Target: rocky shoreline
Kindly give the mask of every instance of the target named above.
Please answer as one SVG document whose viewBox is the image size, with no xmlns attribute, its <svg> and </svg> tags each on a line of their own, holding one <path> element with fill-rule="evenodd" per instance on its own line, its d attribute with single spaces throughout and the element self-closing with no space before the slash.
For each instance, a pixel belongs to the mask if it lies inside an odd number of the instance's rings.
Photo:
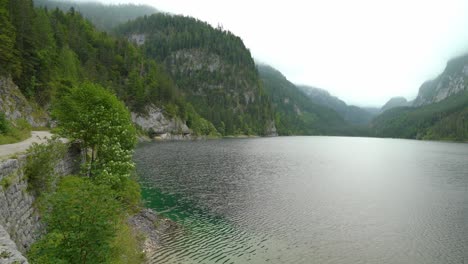
<svg viewBox="0 0 468 264">
<path fill-rule="evenodd" d="M 128 219 L 128 223 L 132 228 L 134 232 L 142 236 L 143 240 L 140 243 L 141 250 L 144 254 L 148 262 L 151 258 L 157 251 L 161 246 L 161 236 L 170 233 L 179 228 L 177 224 L 171 220 L 163 217 L 159 215 L 151 209 L 147 208 L 143 208 L 140 212 L 133 216 Z"/>
</svg>

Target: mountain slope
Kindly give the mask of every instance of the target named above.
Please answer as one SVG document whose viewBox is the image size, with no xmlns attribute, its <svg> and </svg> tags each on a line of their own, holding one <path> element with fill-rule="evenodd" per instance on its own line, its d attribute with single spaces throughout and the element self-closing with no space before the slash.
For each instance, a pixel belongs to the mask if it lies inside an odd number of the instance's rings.
<svg viewBox="0 0 468 264">
<path fill-rule="evenodd" d="M 328 91 L 321 89 L 309 86 L 299 85 L 298 88 L 302 90 L 314 103 L 325 106 L 334 110 L 340 114 L 344 119 L 346 121 L 352 124 L 357 125 L 367 125 L 371 121 L 375 114 L 366 110 L 356 106 L 348 105 L 345 102 L 334 96 L 330 95 Z"/>
<path fill-rule="evenodd" d="M 442 73 L 434 80 L 425 82 L 421 87 L 417 97 L 412 104 L 413 107 L 407 107 L 391 109 L 383 113 L 372 122 L 372 130 L 375 136 L 390 137 L 413 138 L 418 139 L 451 140 L 468 141 L 468 54 L 460 57 L 450 60 Z"/>
<path fill-rule="evenodd" d="M 285 78 L 280 72 L 269 66 L 263 65 L 258 65 L 257 67 L 265 89 L 272 101 L 275 114 L 275 121 L 279 135 L 348 135 L 353 134 L 352 130 L 339 114 L 333 110 L 313 102 L 299 89 L 292 83 Z"/>
<path fill-rule="evenodd" d="M 400 107 L 410 106 L 412 104 L 405 99 L 407 98 L 401 97 L 392 97 L 387 103 L 382 106 L 381 111 L 382 112 L 384 112 L 388 110 L 393 108 Z"/>
<path fill-rule="evenodd" d="M 392 137 L 416 139 L 434 139 L 457 140 L 464 141 L 468 140 L 468 91 L 451 96 L 439 102 L 418 107 L 404 107 L 391 109 L 378 116 L 372 123 L 372 130 L 375 136 L 384 137 Z"/>
<path fill-rule="evenodd" d="M 231 33 L 220 28 L 215 29 L 208 24 L 190 17 L 176 16 L 165 14 L 155 14 L 150 16 L 136 19 L 119 27 L 118 33 L 131 39 L 138 39 L 146 55 L 163 63 L 165 67 L 191 104 L 205 118 L 213 123 L 218 131 L 224 135 L 241 134 L 250 134 L 267 135 L 275 132 L 271 102 L 260 83 L 259 77 L 249 50 L 244 45 L 241 39 Z"/>
<path fill-rule="evenodd" d="M 7 2 L 8 7 L 1 6 L 0 21 L 2 28 L 9 28 L 8 34 L 0 31 L 0 37 L 6 44 L 0 50 L 1 65 L 0 80 L 9 80 L 10 76 L 23 94 L 32 105 L 36 104 L 47 110 L 58 93 L 85 82 L 92 82 L 100 84 L 113 92 L 137 115 L 147 115 L 150 110 L 159 109 L 160 114 L 165 116 L 167 123 L 176 124 L 177 131 L 159 131 L 173 133 L 188 132 L 184 123 L 190 121 L 190 126 L 195 134 L 211 134 L 216 131 L 209 122 L 200 117 L 179 91 L 169 75 L 162 66 L 151 59 L 147 59 L 142 52 L 126 39 L 113 37 L 95 29 L 93 25 L 82 17 L 80 13 L 71 10 L 65 13 L 58 9 L 51 11 L 41 8 L 33 8 L 32 0 L 16 0 Z"/>
</svg>

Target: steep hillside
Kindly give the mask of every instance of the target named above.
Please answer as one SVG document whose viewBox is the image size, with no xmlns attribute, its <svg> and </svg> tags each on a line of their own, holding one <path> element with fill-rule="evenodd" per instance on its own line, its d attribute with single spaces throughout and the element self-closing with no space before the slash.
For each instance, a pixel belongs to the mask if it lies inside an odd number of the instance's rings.
<svg viewBox="0 0 468 264">
<path fill-rule="evenodd" d="M 220 28 L 215 29 L 208 24 L 192 18 L 165 14 L 156 14 L 141 18 L 123 25 L 118 29 L 118 33 L 128 38 L 136 40 L 141 45 L 146 55 L 163 63 L 187 99 L 202 116 L 213 123 L 218 131 L 224 135 L 241 134 L 254 134 L 263 135 L 274 134 L 275 130 L 270 100 L 261 85 L 256 68 L 250 53 L 240 38 Z"/>
<path fill-rule="evenodd" d="M 367 125 L 371 121 L 375 114 L 366 110 L 356 106 L 348 105 L 345 102 L 334 96 L 330 95 L 328 91 L 321 89 L 313 87 L 300 85 L 299 88 L 315 103 L 320 105 L 325 106 L 334 110 L 338 113 L 348 122 L 355 125 Z"/>
<path fill-rule="evenodd" d="M 429 104 L 439 102 L 452 95 L 468 90 L 468 54 L 451 60 L 448 62 L 444 72 L 435 79 L 424 83 L 420 88 L 418 95 L 413 104 L 413 106 L 420 106 Z"/>
<path fill-rule="evenodd" d="M 392 137 L 416 139 L 436 139 L 468 141 L 468 92 L 463 92 L 444 99 L 439 102 L 418 107 L 404 107 L 391 109 L 383 113 L 372 122 L 372 130 L 375 136 L 384 137 Z"/>
<path fill-rule="evenodd" d="M 313 102 L 299 89 L 294 84 L 289 81 L 278 71 L 269 66 L 263 65 L 258 65 L 257 67 L 265 89 L 267 93 L 271 98 L 275 114 L 275 121 L 279 135 L 315 135 L 319 134 L 338 135 L 346 135 L 353 134 L 352 130 L 339 114 L 333 110 Z"/>
<path fill-rule="evenodd" d="M 0 50 L 1 69 L 0 74 L 4 80 L 10 80 L 10 76 L 31 105 L 37 105 L 47 111 L 56 95 L 84 82 L 92 82 L 97 83 L 114 92 L 134 112 L 135 120 L 153 119 L 147 114 L 157 112 L 165 117 L 167 128 L 162 130 L 158 127 L 146 129 L 155 133 L 187 133 L 186 121 L 195 134 L 212 134 L 216 131 L 209 122 L 200 117 L 191 105 L 187 103 L 164 68 L 151 59 L 147 59 L 141 51 L 124 38 L 117 38 L 96 30 L 92 24 L 75 11 L 71 10 L 65 13 L 58 9 L 50 10 L 39 8 L 34 8 L 31 0 L 2 1 L 0 25 L 2 29 L 0 36 L 3 44 Z M 148 121 L 138 123 L 148 125 Z M 174 127 L 172 131 L 167 130 Z"/>
<path fill-rule="evenodd" d="M 388 110 L 393 108 L 400 107 L 411 106 L 411 103 L 406 100 L 406 98 L 402 97 L 392 97 L 387 103 L 382 106 L 381 111 L 382 112 L 384 112 Z"/>
<path fill-rule="evenodd" d="M 76 12 L 80 12 L 84 17 L 88 19 L 99 29 L 107 31 L 111 31 L 115 27 L 121 24 L 142 16 L 149 15 L 159 12 L 154 8 L 147 5 L 121 4 L 115 5 L 106 5 L 96 2 L 91 1 L 87 2 L 79 2 L 71 0 L 67 1 L 61 0 L 34 0 L 34 4 L 39 7 L 46 7 L 50 10 L 57 8 L 67 13 L 72 7 Z"/>
</svg>

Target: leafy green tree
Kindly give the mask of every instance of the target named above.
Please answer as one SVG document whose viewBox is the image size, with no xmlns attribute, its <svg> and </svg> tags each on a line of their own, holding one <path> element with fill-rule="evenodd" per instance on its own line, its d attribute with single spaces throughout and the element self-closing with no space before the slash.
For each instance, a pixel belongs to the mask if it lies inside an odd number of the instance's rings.
<svg viewBox="0 0 468 264">
<path fill-rule="evenodd" d="M 102 87 L 98 85 L 90 83 L 85 83 L 81 85 L 73 87 L 61 94 L 55 102 L 54 106 L 53 115 L 57 120 L 58 124 L 61 128 L 60 133 L 63 136 L 71 139 L 80 141 L 83 149 L 87 154 L 86 159 L 85 174 L 93 178 L 99 182 L 117 188 L 121 185 L 123 179 L 129 177 L 133 171 L 134 165 L 132 161 L 132 155 L 134 147 L 136 143 L 136 131 L 131 121 L 130 114 L 122 102 L 118 100 L 116 96 Z"/>
<path fill-rule="evenodd" d="M 29 254 L 30 262 L 35 263 L 111 263 L 112 251 L 112 244 L 117 230 L 117 226 L 121 212 L 113 191 L 105 185 L 96 185 L 89 179 L 70 176 L 61 180 L 57 192 L 49 200 L 51 208 L 43 217 L 47 226 L 47 234 L 38 242 L 34 244 Z"/>
</svg>

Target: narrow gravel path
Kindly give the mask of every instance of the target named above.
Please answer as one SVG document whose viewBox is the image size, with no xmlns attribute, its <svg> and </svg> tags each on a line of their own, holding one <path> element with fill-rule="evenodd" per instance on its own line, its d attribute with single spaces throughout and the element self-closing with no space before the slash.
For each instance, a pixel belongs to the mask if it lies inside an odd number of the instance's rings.
<svg viewBox="0 0 468 264">
<path fill-rule="evenodd" d="M 42 143 L 48 141 L 46 140 L 52 137 L 52 135 L 50 132 L 46 131 L 32 131 L 31 134 L 32 136 L 24 141 L 12 144 L 0 145 L 0 158 L 4 158 L 8 156 L 26 151 L 33 143 Z"/>
</svg>

